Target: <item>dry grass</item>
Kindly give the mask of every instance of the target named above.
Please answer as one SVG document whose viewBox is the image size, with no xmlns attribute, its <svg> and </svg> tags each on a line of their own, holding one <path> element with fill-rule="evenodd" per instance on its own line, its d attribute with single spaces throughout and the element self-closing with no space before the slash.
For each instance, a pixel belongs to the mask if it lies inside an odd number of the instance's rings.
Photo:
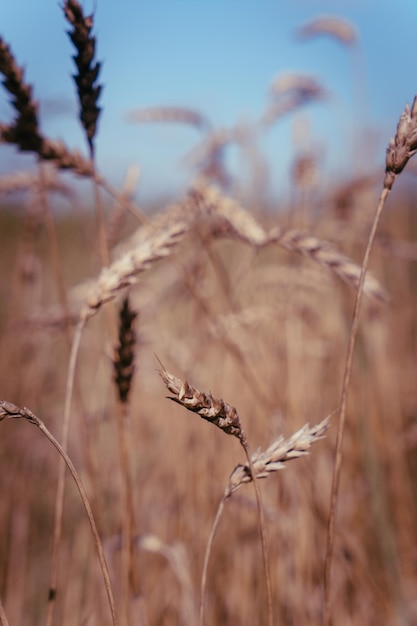
<svg viewBox="0 0 417 626">
<path fill-rule="evenodd" d="M 244 197 L 213 185 L 213 180 L 225 181 L 224 147 L 231 141 L 245 145 L 243 129 L 211 131 L 204 115 L 186 108 L 159 107 L 132 114 L 132 121 L 186 122 L 207 133 L 194 153 L 200 175 L 181 198 L 152 215 L 144 215 L 127 192 L 115 190 L 94 169 L 93 163 L 40 132 L 33 90 L 7 44 L 0 39 L 0 70 L 16 115 L 11 125 L 0 125 L 1 139 L 51 161 L 54 168 L 34 176 L 19 172 L 0 181 L 0 194 L 25 193 L 19 214 L 2 210 L 0 227 L 6 235 L 0 254 L 0 375 L 2 382 L 0 460 L 0 623 L 30 626 L 48 621 L 65 626 L 106 623 L 196 626 L 200 600 L 200 622 L 208 624 L 413 624 L 417 622 L 415 529 L 417 525 L 415 476 L 417 395 L 415 238 L 417 223 L 410 198 L 393 190 L 394 201 L 381 213 L 394 182 L 416 151 L 417 100 L 403 112 L 387 151 L 385 177 L 365 172 L 324 191 L 314 207 L 307 194 L 287 212 L 250 211 Z M 90 214 L 55 215 L 51 192 L 70 194 L 58 175 L 62 167 L 87 177 L 118 200 L 115 212 L 103 212 L 102 230 L 111 246 L 117 235 L 120 242 L 110 253 L 108 267 L 97 267 L 97 253 L 91 243 L 100 239 Z M 92 153 L 99 109 L 92 19 L 78 14 L 79 4 L 72 0 L 65 5 L 77 50 L 86 45 L 89 57 L 78 63 L 82 120 Z M 275 84 L 275 115 L 324 95 L 318 82 Z M 349 46 L 357 41 L 351 26 L 326 17 L 302 28 L 300 36 L 331 35 Z M 66 479 L 57 498 L 57 459 L 51 447 L 22 421 L 34 423 L 64 455 L 80 492 Z M 120 311 L 118 348 L 103 312 L 129 295 Z M 161 374 L 174 402 L 167 403 L 158 374 L 155 353 L 180 379 L 163 369 Z M 209 426 L 209 420 L 243 444 L 247 459 L 235 439 Z M 53 522 L 56 502 L 64 503 L 60 520 Z M 378 207 L 370 236 L 370 206 Z M 298 459 L 284 472 L 276 472 L 290 459 Z M 322 418 L 340 406 L 330 423 Z M 374 182 L 383 190 L 378 204 Z M 204 418 L 193 420 L 184 407 Z"/>
</svg>

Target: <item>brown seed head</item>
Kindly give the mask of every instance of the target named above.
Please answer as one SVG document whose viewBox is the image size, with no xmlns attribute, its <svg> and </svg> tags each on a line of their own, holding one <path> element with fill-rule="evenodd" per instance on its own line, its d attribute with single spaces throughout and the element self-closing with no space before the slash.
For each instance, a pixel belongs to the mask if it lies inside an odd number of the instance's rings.
<svg viewBox="0 0 417 626">
<path fill-rule="evenodd" d="M 126 296 L 119 314 L 119 343 L 117 347 L 114 361 L 115 381 L 117 386 L 119 398 L 122 403 L 127 402 L 132 380 L 135 370 L 135 353 L 136 337 L 134 327 L 134 322 L 137 316 L 136 312 L 130 308 L 129 300 Z"/>
<path fill-rule="evenodd" d="M 12 97 L 11 101 L 12 105 L 17 112 L 17 116 L 13 124 L 9 126 L 2 125 L 0 132 L 2 140 L 8 143 L 12 143 L 18 145 L 21 151 L 31 151 L 38 152 L 42 143 L 42 139 L 38 125 L 38 106 L 32 97 L 32 87 L 24 82 L 23 78 L 24 74 L 23 69 L 18 66 L 10 49 L 0 36 L 0 73 L 4 76 L 3 85 Z"/>
<path fill-rule="evenodd" d="M 93 153 L 93 142 L 96 131 L 97 121 L 101 110 L 97 104 L 101 90 L 101 86 L 95 84 L 100 70 L 100 63 L 94 61 L 96 39 L 91 34 L 93 23 L 93 16 L 84 16 L 82 8 L 76 0 L 66 0 L 63 9 L 66 18 L 73 28 L 68 34 L 77 51 L 77 55 L 73 57 L 78 71 L 73 77 L 76 85 L 80 103 L 80 119 L 86 133 L 91 152 Z"/>
<path fill-rule="evenodd" d="M 194 412 L 204 419 L 212 423 L 228 434 L 234 435 L 243 443 L 246 439 L 240 423 L 240 419 L 236 409 L 224 401 L 223 399 L 214 397 L 211 393 L 202 392 L 195 388 L 186 381 L 183 381 L 170 374 L 163 366 L 159 373 L 168 390 L 173 394 L 169 399 L 181 405 L 190 411 Z"/>
<path fill-rule="evenodd" d="M 390 189 L 396 177 L 404 168 L 410 159 L 417 151 L 417 95 L 414 99 L 411 109 L 407 103 L 405 108 L 399 119 L 395 138 L 391 138 L 386 153 L 386 174 L 384 182 L 384 187 Z"/>
</svg>

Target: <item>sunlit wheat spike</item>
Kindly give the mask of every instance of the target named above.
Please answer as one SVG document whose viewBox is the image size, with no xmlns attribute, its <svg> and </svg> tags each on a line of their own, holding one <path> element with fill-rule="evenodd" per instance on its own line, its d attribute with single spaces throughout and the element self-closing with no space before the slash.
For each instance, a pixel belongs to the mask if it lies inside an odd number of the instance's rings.
<svg viewBox="0 0 417 626">
<path fill-rule="evenodd" d="M 299 28 L 296 33 L 297 37 L 303 40 L 319 36 L 331 36 L 341 43 L 350 46 L 355 44 L 358 38 L 355 28 L 347 20 L 336 17 L 327 16 L 323 16 L 309 22 Z"/>
<path fill-rule="evenodd" d="M 173 394 L 169 399 L 183 406 L 188 410 L 198 414 L 199 416 L 215 425 L 226 433 L 237 437 L 240 441 L 244 441 L 244 435 L 237 410 L 222 399 L 214 397 L 210 392 L 208 393 L 200 391 L 191 385 L 186 381 L 182 381 L 167 371 L 161 364 L 162 368 L 158 371 L 161 377 L 168 390 Z"/>
<path fill-rule="evenodd" d="M 146 270 L 155 262 L 170 255 L 173 250 L 189 229 L 183 224 L 173 223 L 169 228 L 153 233 L 134 249 L 129 251 L 109 266 L 103 269 L 94 285 L 81 314 L 83 319 L 87 319 L 96 313 L 103 304 L 113 299 L 124 288 L 137 282 L 139 274 Z"/>
<path fill-rule="evenodd" d="M 206 117 L 197 111 L 183 107 L 171 106 L 167 107 L 161 106 L 159 107 L 150 107 L 142 109 L 137 109 L 129 111 L 126 116 L 127 121 L 131 123 L 164 122 L 168 122 L 181 123 L 193 126 L 200 130 L 206 130 L 210 128 L 210 122 Z"/>
<path fill-rule="evenodd" d="M 303 231 L 296 230 L 282 231 L 278 228 L 271 231 L 270 236 L 270 243 L 274 242 L 290 251 L 294 251 L 314 260 L 329 269 L 345 282 L 355 287 L 359 284 L 361 269 L 357 264 L 340 252 L 331 244 L 325 241 L 319 239 Z M 372 297 L 382 302 L 388 302 L 388 297 L 387 292 L 371 274 L 367 273 L 365 278 L 364 291 L 367 295 Z"/>
<path fill-rule="evenodd" d="M 101 110 L 97 105 L 101 90 L 101 86 L 96 84 L 100 68 L 100 62 L 94 62 L 96 40 L 91 34 L 93 23 L 93 16 L 84 16 L 83 10 L 77 0 L 66 0 L 63 8 L 65 16 L 72 27 L 69 35 L 78 53 L 74 58 L 78 71 L 74 76 L 80 103 L 80 120 L 85 130 L 90 148 L 93 153 L 93 142 L 96 131 L 97 121 Z"/>
<path fill-rule="evenodd" d="M 262 246 L 274 244 L 307 257 L 329 269 L 345 282 L 356 287 L 359 283 L 361 268 L 329 243 L 300 230 L 292 230 L 284 231 L 277 227 L 267 230 L 235 201 L 222 194 L 214 187 L 202 183 L 195 187 L 195 192 L 208 213 L 219 221 L 213 220 L 213 235 L 227 237 L 234 237 L 255 246 Z M 388 297 L 386 292 L 375 278 L 367 272 L 364 289 L 367 295 L 382 301 L 387 301 Z"/>
<path fill-rule="evenodd" d="M 264 451 L 257 450 L 251 457 L 254 473 L 257 478 L 266 478 L 272 473 L 285 467 L 285 463 L 293 459 L 309 454 L 309 450 L 312 444 L 323 438 L 330 425 L 330 417 L 326 417 L 323 421 L 312 427 L 307 424 L 288 438 L 286 439 L 281 435 Z M 228 485 L 225 491 L 225 498 L 230 497 L 243 484 L 252 481 L 252 474 L 248 463 L 237 465 L 230 477 Z"/>
<path fill-rule="evenodd" d="M 386 153 L 386 173 L 384 183 L 384 188 L 391 189 L 396 176 L 404 169 L 410 158 L 417 152 L 417 96 L 415 96 L 411 109 L 407 103 L 404 110 L 400 116 L 395 137 L 391 138 Z"/>
<path fill-rule="evenodd" d="M 11 102 L 17 114 L 16 118 L 13 124 L 9 125 L 2 125 L 0 129 L 2 140 L 8 143 L 13 143 L 19 146 L 20 150 L 38 152 L 42 143 L 42 139 L 38 125 L 38 104 L 33 100 L 32 93 L 32 87 L 24 82 L 24 73 L 22 68 L 18 66 L 9 47 L 0 36 L 0 73 L 4 76 L 3 85 L 12 97 Z"/>
<path fill-rule="evenodd" d="M 195 219 L 195 203 L 188 193 L 183 201 L 169 207 L 165 213 L 156 217 L 154 221 L 142 226 L 138 231 L 129 241 L 127 247 L 123 246 L 125 251 L 108 267 L 103 268 L 98 278 L 92 286 L 81 313 L 82 319 L 86 320 L 95 314 L 104 303 L 114 299 L 122 289 L 137 282 L 139 275 L 150 267 L 155 262 L 170 255 L 179 243 L 189 231 Z"/>
<path fill-rule="evenodd" d="M 201 213 L 209 216 L 212 221 L 212 232 L 214 236 L 233 237 L 240 239 L 254 246 L 262 246 L 268 243 L 268 234 L 252 215 L 240 206 L 237 202 L 220 192 L 215 186 L 207 184 L 204 179 L 197 182 L 194 186 L 192 190 L 197 202 L 202 206 Z"/>
</svg>

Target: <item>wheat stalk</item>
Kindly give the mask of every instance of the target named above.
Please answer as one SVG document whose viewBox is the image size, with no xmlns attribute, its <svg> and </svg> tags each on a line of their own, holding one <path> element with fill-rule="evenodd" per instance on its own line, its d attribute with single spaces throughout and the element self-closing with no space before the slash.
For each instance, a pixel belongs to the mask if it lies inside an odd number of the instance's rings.
<svg viewBox="0 0 417 626">
<path fill-rule="evenodd" d="M 390 139 L 386 153 L 386 166 L 383 187 L 372 224 L 365 251 L 356 296 L 342 386 L 339 421 L 338 426 L 330 502 L 326 548 L 324 578 L 324 626 L 330 626 L 331 620 L 331 576 L 335 529 L 337 503 L 339 491 L 342 460 L 342 447 L 347 410 L 348 397 L 352 372 L 354 352 L 358 330 L 362 299 L 367 271 L 371 252 L 384 206 L 387 198 L 397 177 L 402 171 L 410 159 L 417 151 L 417 96 L 415 96 L 411 110 L 408 103 L 399 119 L 395 137 Z"/>
<path fill-rule="evenodd" d="M 113 591 L 107 565 L 94 516 L 83 484 L 70 458 L 64 449 L 48 430 L 43 422 L 26 407 L 21 408 L 7 401 L 0 401 L 0 421 L 6 418 L 15 419 L 24 419 L 30 423 L 38 427 L 45 436 L 54 446 L 67 466 L 74 479 L 89 520 L 102 572 L 112 616 L 114 626 L 118 626 L 119 622 L 117 616 Z M 50 588 L 50 595 L 54 595 L 56 590 Z"/>
<path fill-rule="evenodd" d="M 287 439 L 281 435 L 264 451 L 257 450 L 250 458 L 247 463 L 237 465 L 230 476 L 228 484 L 220 501 L 206 547 L 201 582 L 200 605 L 200 626 L 204 626 L 205 614 L 205 599 L 207 583 L 207 577 L 209 560 L 215 535 L 217 531 L 224 508 L 225 502 L 245 483 L 262 478 L 268 477 L 273 473 L 285 467 L 285 463 L 296 458 L 309 454 L 309 450 L 312 444 L 323 438 L 330 425 L 330 415 L 311 428 L 308 423 Z"/>
<path fill-rule="evenodd" d="M 256 478 L 267 478 L 273 473 L 285 467 L 285 463 L 289 461 L 309 454 L 309 450 L 312 445 L 324 437 L 326 432 L 330 425 L 330 415 L 318 424 L 311 427 L 307 423 L 287 439 L 282 435 L 273 441 L 267 449 L 263 451 L 259 450 L 252 454 L 251 459 Z M 253 480 L 248 463 L 242 465 L 238 465 L 232 473 L 225 491 L 224 497 L 228 498 L 244 484 Z"/>
<path fill-rule="evenodd" d="M 159 373 L 165 385 L 172 394 L 169 399 L 177 403 L 218 427 L 227 434 L 235 436 L 243 447 L 254 483 L 257 502 L 265 578 L 267 594 L 268 612 L 268 626 L 272 626 L 273 622 L 272 595 L 272 588 L 269 568 L 266 529 L 261 494 L 253 466 L 245 433 L 242 427 L 239 415 L 236 409 L 222 399 L 214 396 L 210 393 L 200 391 L 187 382 L 181 380 L 169 373 L 159 360 L 161 367 Z M 201 617 L 200 623 L 203 624 L 204 606 L 204 598 L 202 594 L 201 599 L 200 613 Z"/>
</svg>

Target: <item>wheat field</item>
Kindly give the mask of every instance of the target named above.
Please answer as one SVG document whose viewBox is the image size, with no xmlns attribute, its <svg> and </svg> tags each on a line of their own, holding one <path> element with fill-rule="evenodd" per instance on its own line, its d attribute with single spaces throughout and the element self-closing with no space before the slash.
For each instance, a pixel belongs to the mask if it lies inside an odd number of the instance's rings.
<svg viewBox="0 0 417 626">
<path fill-rule="evenodd" d="M 35 171 L 12 173 L 0 179 L 1 209 L 0 298 L 0 622 L 5 626 L 120 624 L 124 626 L 206 626 L 417 624 L 417 505 L 415 477 L 417 452 L 417 223 L 414 185 L 393 185 L 417 149 L 417 100 L 394 121 L 384 169 L 347 176 L 325 191 L 316 186 L 319 165 L 311 154 L 294 155 L 291 202 L 276 205 L 253 201 L 261 191 L 265 164 L 252 155 L 238 127 L 228 133 L 210 130 L 193 155 L 197 173 L 186 191 L 170 203 L 145 210 L 134 202 L 134 188 L 116 189 L 97 170 L 95 144 L 100 107 L 100 72 L 92 16 L 85 16 L 77 0 L 66 0 L 63 8 L 76 52 L 76 82 L 87 157 L 40 131 L 36 99 L 10 43 L 0 38 L 0 66 L 4 92 L 15 113 L 11 124 L 0 123 L 1 141 L 38 157 Z M 274 95 L 255 132 L 265 132 L 283 116 L 323 96 L 319 85 L 304 76 L 274 83 Z M 253 173 L 250 199 L 230 182 L 223 151 L 230 142 L 246 151 Z M 204 114 L 188 109 L 160 107 L 136 112 L 133 122 L 205 125 Z M 340 20 L 316 20 L 299 33 L 305 38 L 318 31 L 338 38 L 341 45 L 354 46 L 356 32 Z M 77 177 L 88 181 L 92 204 L 82 209 L 73 186 Z M 69 210 L 55 210 L 56 197 L 64 197 Z"/>
</svg>

